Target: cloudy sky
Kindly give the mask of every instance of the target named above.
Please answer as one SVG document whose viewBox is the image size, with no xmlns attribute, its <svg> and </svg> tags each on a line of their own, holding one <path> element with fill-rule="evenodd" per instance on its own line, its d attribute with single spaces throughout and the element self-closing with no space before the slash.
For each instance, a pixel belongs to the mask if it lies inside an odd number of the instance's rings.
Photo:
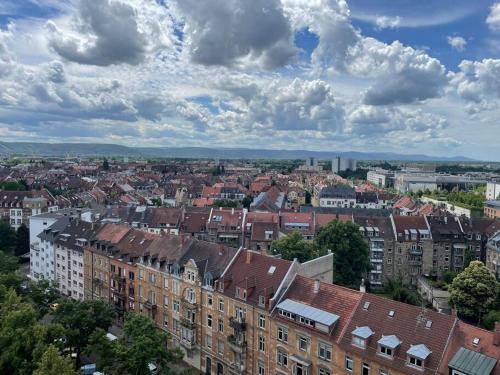
<svg viewBox="0 0 500 375">
<path fill-rule="evenodd" d="M 206 0 L 1 0 L 0 5 L 0 141 L 86 142 L 115 143 L 133 146 L 203 146 L 354 151 L 386 151 L 444 156 L 461 155 L 484 160 L 500 160 L 500 3 L 489 0 Z"/>
</svg>

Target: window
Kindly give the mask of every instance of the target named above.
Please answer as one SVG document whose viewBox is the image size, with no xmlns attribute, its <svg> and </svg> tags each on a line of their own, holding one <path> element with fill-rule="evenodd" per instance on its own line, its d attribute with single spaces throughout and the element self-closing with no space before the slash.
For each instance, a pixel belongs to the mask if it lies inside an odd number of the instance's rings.
<svg viewBox="0 0 500 375">
<path fill-rule="evenodd" d="M 287 367 L 288 365 L 288 354 L 284 351 L 280 349 L 278 349 L 277 352 L 277 364 L 283 367 Z"/>
<path fill-rule="evenodd" d="M 177 295 L 179 294 L 179 285 L 178 281 L 174 280 L 172 281 L 173 287 L 172 286 L 173 290 L 173 293 Z"/>
<path fill-rule="evenodd" d="M 352 340 L 352 344 L 359 347 L 364 348 L 365 348 L 365 340 L 357 336 L 354 336 L 353 334 Z"/>
<path fill-rule="evenodd" d="M 318 375 L 331 375 L 331 373 L 328 369 L 322 368 L 320 368 L 322 367 L 318 368 Z"/>
<path fill-rule="evenodd" d="M 218 309 L 220 312 L 224 312 L 224 300 L 221 298 L 219 298 L 218 303 Z"/>
<path fill-rule="evenodd" d="M 418 358 L 410 356 L 409 359 L 409 364 L 412 366 L 420 368 L 422 367 L 422 360 Z"/>
<path fill-rule="evenodd" d="M 367 363 L 363 363 L 362 366 L 362 375 L 370 375 L 370 371 L 371 371 L 370 367 Z"/>
<path fill-rule="evenodd" d="M 166 290 L 168 287 L 168 279 L 166 278 L 164 278 L 164 283 L 163 284 L 165 285 L 163 285 Z"/>
<path fill-rule="evenodd" d="M 264 315 L 260 314 L 259 315 L 259 328 L 264 329 L 265 329 L 266 324 L 266 320 Z"/>
<path fill-rule="evenodd" d="M 209 314 L 207 316 L 207 326 L 211 328 L 212 326 L 212 316 L 213 315 Z"/>
<path fill-rule="evenodd" d="M 285 327 L 278 326 L 277 332 L 277 336 L 278 340 L 286 343 L 287 341 L 288 343 L 288 329 Z"/>
<path fill-rule="evenodd" d="M 318 345 L 318 357 L 326 361 L 331 361 L 332 355 L 332 350 L 331 346 L 321 342 L 319 342 Z"/>
<path fill-rule="evenodd" d="M 218 354 L 223 355 L 224 353 L 224 341 L 222 340 L 218 340 Z"/>
<path fill-rule="evenodd" d="M 207 306 L 211 307 L 212 306 L 213 302 L 212 294 L 207 294 Z"/>
<path fill-rule="evenodd" d="M 380 370 L 379 368 L 379 375 L 389 375 L 389 372 L 386 370 L 381 368 Z"/>
<path fill-rule="evenodd" d="M 352 358 L 348 356 L 346 356 L 345 359 L 345 367 L 347 371 L 351 372 L 353 371 L 354 363 Z"/>
<path fill-rule="evenodd" d="M 208 348 L 212 348 L 212 336 L 211 336 L 207 334 L 205 338 L 206 346 Z"/>
<path fill-rule="evenodd" d="M 380 353 L 386 356 L 391 356 L 392 358 L 392 349 L 385 346 L 380 346 Z"/>
<path fill-rule="evenodd" d="M 218 321 L 218 330 L 219 332 L 223 332 L 224 330 L 224 323 L 223 319 L 219 318 Z"/>
<path fill-rule="evenodd" d="M 307 351 L 308 349 L 308 339 L 306 337 L 300 336 L 299 335 L 298 343 L 299 349 L 302 351 Z"/>
<path fill-rule="evenodd" d="M 259 363 L 258 366 L 258 375 L 265 375 L 265 368 L 263 364 L 261 363 Z"/>
<path fill-rule="evenodd" d="M 175 300 L 173 302 L 173 311 L 177 313 L 179 313 L 180 309 L 180 306 L 179 301 Z"/>
<path fill-rule="evenodd" d="M 187 300 L 191 303 L 195 303 L 196 301 L 196 295 L 194 289 L 190 288 L 187 291 L 187 297 L 186 295 Z"/>
<path fill-rule="evenodd" d="M 144 271 L 141 269 L 139 269 L 139 278 L 141 281 L 144 277 Z"/>
<path fill-rule="evenodd" d="M 154 273 L 150 273 L 149 276 L 149 281 L 151 284 L 155 284 L 156 280 L 156 275 Z"/>
<path fill-rule="evenodd" d="M 262 352 L 265 352 L 265 337 L 261 336 L 259 336 L 258 345 L 258 350 Z"/>
<path fill-rule="evenodd" d="M 167 295 L 163 295 L 163 304 L 166 308 L 168 305 L 168 297 Z"/>
</svg>

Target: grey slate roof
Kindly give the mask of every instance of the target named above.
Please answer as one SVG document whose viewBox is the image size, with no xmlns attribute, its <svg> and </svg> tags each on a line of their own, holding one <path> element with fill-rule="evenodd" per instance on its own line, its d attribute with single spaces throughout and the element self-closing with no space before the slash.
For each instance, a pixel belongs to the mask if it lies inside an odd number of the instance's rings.
<svg viewBox="0 0 500 375">
<path fill-rule="evenodd" d="M 480 353 L 469 350 L 463 347 L 461 347 L 454 356 L 451 360 L 448 365 L 451 368 L 469 375 L 488 375 L 491 373 L 497 362 L 497 360 Z"/>
</svg>

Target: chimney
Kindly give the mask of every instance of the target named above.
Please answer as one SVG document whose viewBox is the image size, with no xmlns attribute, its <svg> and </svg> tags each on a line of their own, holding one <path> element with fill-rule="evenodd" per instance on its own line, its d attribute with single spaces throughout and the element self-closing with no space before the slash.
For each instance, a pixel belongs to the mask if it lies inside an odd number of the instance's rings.
<svg viewBox="0 0 500 375">
<path fill-rule="evenodd" d="M 447 224 L 447 218 L 448 220 L 447 216 L 444 216 L 444 223 Z"/>
<path fill-rule="evenodd" d="M 496 321 L 498 322 L 495 322 L 494 334 L 493 343 L 496 346 L 500 346 L 500 322 Z"/>
<path fill-rule="evenodd" d="M 320 287 L 320 281 L 319 279 L 315 279 L 314 282 L 314 286 L 313 291 L 316 295 L 319 291 Z"/>
<path fill-rule="evenodd" d="M 365 282 L 364 277 L 362 280 L 359 288 L 360 292 L 365 293 L 366 291 Z"/>
<path fill-rule="evenodd" d="M 248 250 L 246 252 L 246 264 L 250 264 L 252 259 L 252 251 Z"/>
</svg>

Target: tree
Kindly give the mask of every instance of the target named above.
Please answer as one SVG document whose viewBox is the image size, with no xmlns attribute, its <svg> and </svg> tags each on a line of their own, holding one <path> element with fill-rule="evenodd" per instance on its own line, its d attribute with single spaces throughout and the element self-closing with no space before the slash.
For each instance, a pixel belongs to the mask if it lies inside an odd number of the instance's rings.
<svg viewBox="0 0 500 375">
<path fill-rule="evenodd" d="M 115 317 L 115 311 L 110 305 L 100 300 L 87 300 L 83 301 L 70 301 L 61 303 L 55 313 L 54 322 L 59 323 L 67 330 L 67 343 L 69 348 L 73 349 L 76 354 L 76 358 L 77 368 L 80 364 L 80 355 L 87 345 L 92 334 L 99 328 L 105 331 L 110 327 Z"/>
<path fill-rule="evenodd" d="M 11 254 L 14 250 L 16 243 L 16 234 L 14 230 L 10 226 L 8 222 L 0 219 L 0 250 L 4 251 Z"/>
<path fill-rule="evenodd" d="M 491 271 L 486 268 L 482 262 L 478 261 L 473 261 L 466 269 L 455 277 L 452 283 L 449 287 L 450 297 L 451 304 L 457 309 L 457 313 L 462 317 L 474 321 L 481 322 L 483 315 L 489 311 L 494 305 L 499 292 L 499 285 Z"/>
<path fill-rule="evenodd" d="M 500 310 L 490 310 L 484 317 L 483 324 L 484 328 L 485 328 L 489 330 L 494 330 L 496 322 L 500 322 Z"/>
<path fill-rule="evenodd" d="M 13 191 L 24 191 L 26 190 L 26 186 L 21 182 L 13 181 L 3 181 L 5 182 L 0 182 L 0 190 Z"/>
<path fill-rule="evenodd" d="M 324 254 L 328 250 L 333 251 L 333 282 L 342 285 L 353 288 L 358 288 L 363 278 L 366 277 L 370 267 L 369 256 L 369 248 L 367 243 L 360 233 L 358 226 L 350 222 L 345 223 L 337 220 L 333 220 L 322 228 L 319 232 L 316 238 L 316 246 L 320 249 L 319 254 Z"/>
<path fill-rule="evenodd" d="M 156 328 L 154 322 L 149 318 L 139 315 L 131 313 L 126 316 L 126 318 L 122 337 L 113 342 L 109 341 L 105 335 L 105 331 L 99 330 L 92 337 L 91 344 L 88 351 L 98 353 L 98 363 L 105 373 L 113 375 L 129 374 L 132 375 L 150 375 L 149 364 L 156 364 L 160 374 L 174 374 L 169 365 L 179 362 L 183 356 L 182 352 L 178 349 L 170 349 L 167 347 L 168 335 Z"/>
<path fill-rule="evenodd" d="M 49 306 L 60 298 L 60 295 L 57 289 L 50 281 L 46 280 L 42 280 L 38 282 L 33 282 L 29 284 L 29 287 L 27 292 L 27 296 L 30 300 L 36 307 L 40 313 L 40 316 L 44 316 L 49 310 Z"/>
<path fill-rule="evenodd" d="M 413 305 L 419 305 L 420 300 L 417 294 L 413 291 L 408 288 L 403 284 L 401 280 L 395 280 L 389 279 L 384 288 L 384 293 L 390 298 L 397 301 Z"/>
<path fill-rule="evenodd" d="M 33 374 L 36 375 L 77 375 L 70 360 L 62 356 L 56 347 L 52 345 L 49 345 L 38 364 L 36 369 Z"/>
<path fill-rule="evenodd" d="M 273 241 L 271 247 L 274 254 L 280 254 L 282 258 L 288 260 L 292 260 L 296 258 L 299 262 L 304 262 L 315 258 L 317 254 L 314 247 L 313 243 L 307 241 L 303 239 L 302 235 L 297 231 L 295 231 L 290 234 L 280 239 Z"/>
<path fill-rule="evenodd" d="M 29 230 L 25 224 L 24 223 L 17 229 L 16 236 L 16 241 L 15 250 L 14 252 L 16 256 L 19 256 L 24 254 L 29 253 L 30 250 L 29 245 L 30 247 L 30 235 Z"/>
<path fill-rule="evenodd" d="M 242 203 L 243 207 L 249 209 L 250 205 L 253 201 L 253 198 L 249 196 L 245 196 L 245 197 L 242 201 Z"/>
<path fill-rule="evenodd" d="M 0 251 L 0 274 L 7 274 L 12 273 L 16 271 L 18 267 L 18 261 L 16 257 L 11 256 L 7 254 L 2 251 Z"/>
</svg>

